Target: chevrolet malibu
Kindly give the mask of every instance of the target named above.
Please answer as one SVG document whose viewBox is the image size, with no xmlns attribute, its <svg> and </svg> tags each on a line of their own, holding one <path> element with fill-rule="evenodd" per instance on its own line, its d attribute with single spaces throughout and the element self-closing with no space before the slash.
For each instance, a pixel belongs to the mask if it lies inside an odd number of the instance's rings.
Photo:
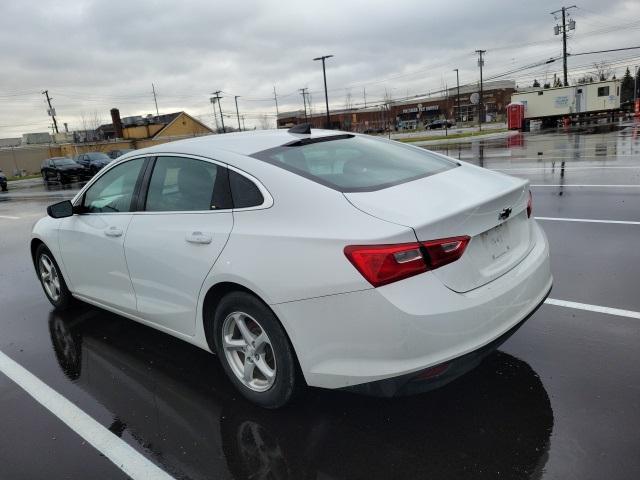
<svg viewBox="0 0 640 480">
<path fill-rule="evenodd" d="M 251 401 L 269 408 L 281 407 L 302 391 L 305 385 L 385 396 L 420 392 L 445 384 L 471 369 L 515 331 L 547 297 L 552 285 L 546 236 L 532 217 L 531 196 L 527 182 L 418 148 L 369 136 L 297 126 L 291 129 L 210 136 L 174 142 L 132 152 L 107 165 L 72 200 L 49 206 L 48 215 L 35 225 L 30 246 L 35 268 L 47 298 L 57 308 L 65 308 L 77 299 L 150 326 L 217 354 L 230 381 Z"/>
</svg>

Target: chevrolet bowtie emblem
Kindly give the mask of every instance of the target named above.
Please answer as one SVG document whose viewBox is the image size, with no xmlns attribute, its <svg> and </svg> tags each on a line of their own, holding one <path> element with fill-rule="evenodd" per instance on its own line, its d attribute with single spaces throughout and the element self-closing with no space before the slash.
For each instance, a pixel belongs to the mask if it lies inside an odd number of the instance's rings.
<svg viewBox="0 0 640 480">
<path fill-rule="evenodd" d="M 510 215 L 512 211 L 512 208 L 504 208 L 499 214 L 499 220 L 506 220 Z"/>
</svg>

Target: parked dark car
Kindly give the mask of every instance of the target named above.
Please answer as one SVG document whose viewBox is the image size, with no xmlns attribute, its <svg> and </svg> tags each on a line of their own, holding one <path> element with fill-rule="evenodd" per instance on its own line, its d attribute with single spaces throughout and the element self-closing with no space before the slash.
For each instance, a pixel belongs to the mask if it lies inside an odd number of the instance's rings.
<svg viewBox="0 0 640 480">
<path fill-rule="evenodd" d="M 46 184 L 53 180 L 62 183 L 67 183 L 85 178 L 87 175 L 85 168 L 73 160 L 67 157 L 55 157 L 44 160 L 41 169 L 42 178 Z"/>
<path fill-rule="evenodd" d="M 117 150 L 112 150 L 108 152 L 108 156 L 112 159 L 115 159 L 123 155 L 132 151 L 134 151 L 134 149 L 115 149 Z"/>
<path fill-rule="evenodd" d="M 79 154 L 75 159 L 76 162 L 84 167 L 89 175 L 93 176 L 101 169 L 113 159 L 106 154 L 102 152 L 88 152 L 83 154 Z"/>
<path fill-rule="evenodd" d="M 445 128 L 450 128 L 454 125 L 451 121 L 447 120 L 435 120 L 433 121 L 425 124 L 425 128 L 429 130 L 434 129 L 441 129 L 447 127 Z"/>
<path fill-rule="evenodd" d="M 6 176 L 0 168 L 0 189 L 3 191 L 7 191 L 7 178 Z"/>
</svg>

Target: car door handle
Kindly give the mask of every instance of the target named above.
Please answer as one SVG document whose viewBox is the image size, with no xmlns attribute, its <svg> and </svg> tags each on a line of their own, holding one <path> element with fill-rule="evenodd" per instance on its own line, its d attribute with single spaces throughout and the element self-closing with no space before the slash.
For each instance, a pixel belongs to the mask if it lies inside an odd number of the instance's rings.
<svg viewBox="0 0 640 480">
<path fill-rule="evenodd" d="M 190 243 L 201 244 L 210 244 L 212 241 L 212 235 L 199 231 L 195 231 L 186 235 L 185 240 Z"/>
<path fill-rule="evenodd" d="M 109 237 L 118 237 L 122 236 L 123 232 L 122 228 L 117 227 L 113 226 L 109 228 L 104 230 L 105 235 Z"/>
</svg>

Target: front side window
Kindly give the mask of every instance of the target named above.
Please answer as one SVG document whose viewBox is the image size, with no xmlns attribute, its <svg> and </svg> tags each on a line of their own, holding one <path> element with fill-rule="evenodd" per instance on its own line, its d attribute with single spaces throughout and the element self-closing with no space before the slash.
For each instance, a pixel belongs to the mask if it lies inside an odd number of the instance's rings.
<svg viewBox="0 0 640 480">
<path fill-rule="evenodd" d="M 604 86 L 606 87 L 598 87 L 598 97 L 607 96 L 609 95 L 609 86 Z"/>
<path fill-rule="evenodd" d="M 293 172 L 334 189 L 344 192 L 368 191 L 377 190 L 432 175 L 456 167 L 457 163 L 435 155 L 425 150 L 362 136 L 340 135 L 333 137 L 324 137 L 317 139 L 306 140 L 256 153 L 252 156 Z"/>
<path fill-rule="evenodd" d="M 183 157 L 158 157 L 155 164 L 148 190 L 145 211 L 206 211 L 226 208 L 230 208 L 228 194 L 228 180 L 226 174 L 226 169 L 209 162 Z"/>
<path fill-rule="evenodd" d="M 85 193 L 84 198 L 83 205 L 88 213 L 101 213 L 128 212 L 132 210 L 131 207 L 135 186 L 145 159 L 141 158 L 125 162 L 109 170 L 103 175 L 93 184 L 88 189 Z"/>
</svg>

